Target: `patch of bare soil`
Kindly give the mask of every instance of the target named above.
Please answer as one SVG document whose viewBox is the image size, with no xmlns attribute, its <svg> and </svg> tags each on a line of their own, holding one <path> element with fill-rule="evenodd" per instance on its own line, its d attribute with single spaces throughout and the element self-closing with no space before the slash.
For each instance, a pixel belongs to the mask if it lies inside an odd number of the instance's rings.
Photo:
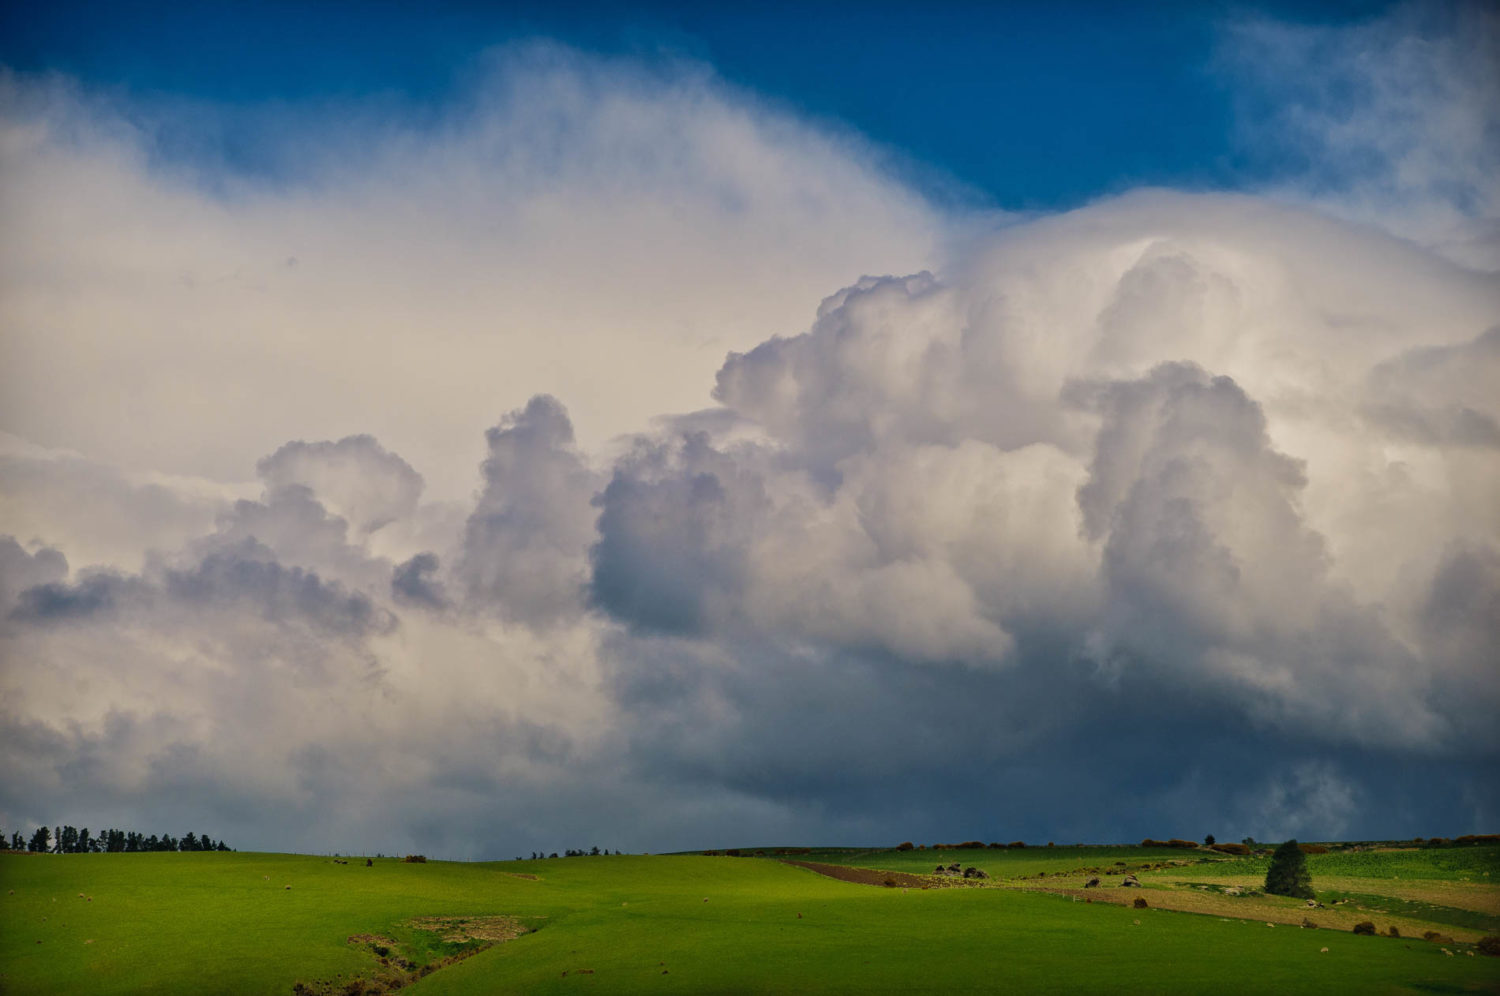
<svg viewBox="0 0 1500 996">
<path fill-rule="evenodd" d="M 541 879 L 537 875 L 526 873 L 519 873 L 511 872 L 506 874 L 516 878 L 534 881 L 538 881 Z"/>
<path fill-rule="evenodd" d="M 414 929 L 437 933 L 444 942 L 472 945 L 434 962 L 420 965 L 404 956 L 397 940 L 379 934 L 356 934 L 348 937 L 348 943 L 366 948 L 377 959 L 372 974 L 307 982 L 299 980 L 293 987 L 294 996 L 380 996 L 397 991 L 439 969 L 472 956 L 497 944 L 529 933 L 532 929 L 515 918 L 502 916 L 445 917 L 418 917 L 405 924 Z"/>
<path fill-rule="evenodd" d="M 480 916 L 476 917 L 421 917 L 410 920 L 410 926 L 419 930 L 438 933 L 443 941 L 459 943 L 470 941 L 501 942 L 513 939 L 529 932 L 530 928 L 514 918 L 502 916 Z"/>
<path fill-rule="evenodd" d="M 885 887 L 922 888 L 964 887 L 968 883 L 961 879 L 943 879 L 936 876 L 922 876 L 906 873 L 784 859 L 784 863 L 804 868 L 819 874 L 842 881 L 860 884 Z"/>
</svg>

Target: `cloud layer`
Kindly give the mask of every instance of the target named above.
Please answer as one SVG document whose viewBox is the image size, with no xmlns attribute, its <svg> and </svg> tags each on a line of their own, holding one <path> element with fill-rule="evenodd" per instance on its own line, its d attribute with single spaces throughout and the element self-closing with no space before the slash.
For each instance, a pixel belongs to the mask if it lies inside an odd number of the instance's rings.
<svg viewBox="0 0 1500 996">
<path fill-rule="evenodd" d="M 681 67 L 663 74 L 546 48 L 507 55 L 466 109 L 438 127 L 353 130 L 298 167 L 317 182 L 219 192 L 153 163 L 111 109 L 55 83 L 7 81 L 2 154 L 17 169 L 6 193 L 6 350 L 19 391 L 0 410 L 0 564 L 0 817 L 10 825 L 60 820 L 203 829 L 243 847 L 411 850 L 464 858 L 587 845 L 658 849 L 738 843 L 970 837 L 1059 840 L 1462 833 L 1494 824 L 1500 578 L 1500 289 L 1441 242 L 1382 231 L 1282 197 L 1144 191 L 962 237 L 848 139 L 829 137 Z M 74 190 L 93 198 L 43 233 L 44 208 Z M 358 164 L 338 158 L 357 137 L 370 145 Z"/>
</svg>

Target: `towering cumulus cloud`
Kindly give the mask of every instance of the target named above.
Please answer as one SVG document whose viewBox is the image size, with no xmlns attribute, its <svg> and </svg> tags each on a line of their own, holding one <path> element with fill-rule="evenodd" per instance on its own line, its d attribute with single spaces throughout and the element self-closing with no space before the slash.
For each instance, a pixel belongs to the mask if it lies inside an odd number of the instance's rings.
<svg viewBox="0 0 1500 996">
<path fill-rule="evenodd" d="M 53 820 L 234 826 L 236 844 L 501 856 L 567 842 L 656 849 L 756 840 L 952 838 L 1135 839 L 1151 833 L 1375 836 L 1493 829 L 1500 802 L 1491 772 L 1500 757 L 1500 287 L 1472 239 L 1425 234 L 1410 212 L 1453 185 L 1436 173 L 1382 226 L 1376 187 L 1351 184 L 1364 214 L 1308 185 L 1270 195 L 1138 191 L 1029 221 L 947 218 L 869 165 L 867 154 L 690 73 L 664 78 L 547 49 L 514 57 L 477 117 L 460 115 L 427 154 L 392 139 L 359 171 L 225 201 L 54 135 L 60 112 L 10 97 L 5 152 L 43 185 L 39 155 L 171 198 L 182 231 L 153 229 L 147 284 L 205 252 L 266 292 L 259 307 L 307 331 L 308 385 L 330 383 L 328 398 L 299 398 L 271 421 L 308 417 L 224 475 L 217 451 L 194 466 L 153 466 L 149 444 L 113 446 L 119 425 L 72 435 L 35 390 L 7 401 L 0 450 L 0 690 L 0 813 L 9 824 Z M 78 350 L 108 332 L 94 307 L 40 317 L 54 279 L 114 303 L 127 340 L 152 323 L 152 303 L 131 297 L 116 249 L 91 242 L 77 270 L 8 234 L 10 327 Z M 228 405 L 172 437 L 186 455 L 221 428 L 237 453 L 257 438 L 242 413 L 285 388 L 269 371 L 304 346 L 270 326 L 214 329 L 185 365 L 219 372 Z M 1463 194 L 1446 205 L 1471 236 L 1494 221 L 1482 176 L 1454 166 Z M 346 234 L 398 223 L 425 251 L 387 253 Z M 373 371 L 348 348 L 371 337 L 404 354 L 399 369 Z M 141 416 L 144 433 L 206 390 L 177 385 Z M 600 242 L 574 258 L 580 216 L 571 193 L 598 210 Z M 313 331 L 341 295 L 369 325 Z M 389 280 L 411 288 L 409 333 L 389 322 Z M 812 256 L 771 257 L 792 226 L 816 235 Z M 379 425 L 348 425 L 367 374 Z M 27 370 L 64 369 L 65 359 L 12 347 Z M 167 372 L 173 345 L 150 337 L 141 347 Z M 281 286 L 326 266 L 332 285 Z M 700 246 L 677 239 L 697 224 L 718 233 Z M 551 139 L 573 151 L 533 169 Z M 615 100 L 620 117 L 596 117 L 594 99 Z M 579 344 L 609 342 L 600 367 Z M 523 156 L 504 137 L 536 139 Z"/>
</svg>

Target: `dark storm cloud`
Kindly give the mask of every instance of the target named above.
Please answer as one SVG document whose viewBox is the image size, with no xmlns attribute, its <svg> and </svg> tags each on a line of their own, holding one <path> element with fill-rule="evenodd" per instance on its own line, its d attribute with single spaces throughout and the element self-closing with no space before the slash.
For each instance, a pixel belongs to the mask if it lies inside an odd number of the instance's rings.
<svg viewBox="0 0 1500 996">
<path fill-rule="evenodd" d="M 390 631 L 397 624 L 394 617 L 361 592 L 347 590 L 338 582 L 322 580 L 316 573 L 297 567 L 286 567 L 272 559 L 269 550 L 249 539 L 234 547 L 210 553 L 190 568 L 165 570 L 161 583 L 168 596 L 190 605 L 239 607 L 253 611 L 269 622 L 300 620 L 329 633 L 361 637 Z"/>
<path fill-rule="evenodd" d="M 679 438 L 656 443 L 641 442 L 617 467 L 598 500 L 598 542 L 592 549 L 591 596 L 594 604 L 638 628 L 674 632 L 696 632 L 708 627 L 742 598 L 746 567 L 746 549 L 768 506 L 756 474 L 739 466 L 731 456 L 716 451 L 704 433 L 689 433 Z"/>
<path fill-rule="evenodd" d="M 448 604 L 443 584 L 436 576 L 440 565 L 440 559 L 433 553 L 425 552 L 414 556 L 393 569 L 390 588 L 393 596 L 398 603 L 440 610 Z"/>
<path fill-rule="evenodd" d="M 20 621 L 40 623 L 87 619 L 122 609 L 128 601 L 149 598 L 149 589 L 140 580 L 111 573 L 96 573 L 82 577 L 76 584 L 52 583 L 35 586 L 21 591 L 11 617 Z"/>
</svg>

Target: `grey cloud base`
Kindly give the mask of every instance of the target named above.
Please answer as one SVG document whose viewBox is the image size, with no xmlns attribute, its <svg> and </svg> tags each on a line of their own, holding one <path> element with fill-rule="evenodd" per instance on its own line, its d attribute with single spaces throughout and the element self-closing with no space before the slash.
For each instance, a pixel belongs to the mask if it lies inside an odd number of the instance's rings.
<svg viewBox="0 0 1500 996">
<path fill-rule="evenodd" d="M 66 535 L 0 541 L 5 706 L 0 712 L 0 812 L 11 822 L 232 824 L 241 846 L 402 851 L 486 858 L 592 844 L 648 850 L 758 842 L 890 842 L 907 839 L 1131 840 L 1148 835 L 1298 837 L 1433 835 L 1491 829 L 1500 812 L 1496 786 L 1500 569 L 1500 450 L 1488 442 L 1500 405 L 1482 386 L 1493 357 L 1500 296 L 1489 279 L 1385 236 L 1249 198 L 1142 193 L 1000 232 L 944 274 L 864 279 L 827 299 L 807 331 L 730 355 L 716 378 L 715 410 L 665 418 L 605 459 L 579 449 L 563 403 L 540 395 L 489 430 L 473 503 L 458 509 L 422 502 L 422 476 L 369 436 L 287 444 L 259 463 L 259 496 L 195 500 L 215 524 L 132 565 L 69 570 Z"/>
</svg>

